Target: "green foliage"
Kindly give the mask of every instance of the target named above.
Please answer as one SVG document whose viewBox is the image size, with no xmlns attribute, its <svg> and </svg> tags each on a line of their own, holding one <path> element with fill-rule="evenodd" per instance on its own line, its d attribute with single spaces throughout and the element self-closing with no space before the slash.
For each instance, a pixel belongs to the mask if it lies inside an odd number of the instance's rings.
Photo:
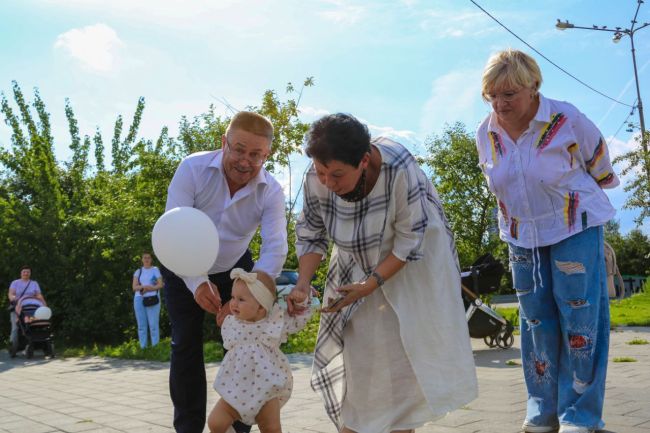
<svg viewBox="0 0 650 433">
<path fill-rule="evenodd" d="M 281 350 L 285 353 L 310 353 L 314 351 L 319 325 L 320 317 L 320 313 L 314 313 L 305 327 L 298 333 L 289 335 L 287 342 L 281 346 Z"/>
<path fill-rule="evenodd" d="M 614 164 L 626 163 L 624 167 L 619 175 L 624 176 L 631 172 L 635 176 L 630 176 L 631 180 L 624 186 L 624 191 L 628 193 L 624 208 L 629 209 L 636 209 L 640 210 L 640 214 L 634 221 L 640 226 L 646 218 L 650 217 L 650 152 L 647 145 L 650 141 L 650 132 L 646 132 L 644 136 L 640 134 L 636 138 L 639 147 L 619 156 L 613 160 Z"/>
<path fill-rule="evenodd" d="M 171 356 L 171 341 L 168 337 L 162 339 L 157 346 L 141 349 L 137 339 L 130 339 L 124 343 L 112 346 L 110 345 L 72 346 L 61 349 L 57 343 L 58 355 L 62 357 L 75 357 L 96 356 L 129 359 L 168 362 Z M 298 333 L 290 335 L 287 342 L 281 346 L 281 351 L 287 354 L 294 353 L 312 353 L 315 347 L 319 323 L 320 314 L 315 313 L 303 330 Z M 222 344 L 214 339 L 209 339 L 203 346 L 204 362 L 217 362 L 222 360 L 224 356 L 224 350 Z"/>
<path fill-rule="evenodd" d="M 439 194 L 452 230 L 455 236 L 461 267 L 465 268 L 470 265 L 480 256 L 488 252 L 504 263 L 508 261 L 507 245 L 499 240 L 496 222 L 496 199 L 489 191 L 483 175 L 478 165 L 478 155 L 475 144 L 474 134 L 468 132 L 461 122 L 453 125 L 448 125 L 442 135 L 429 137 L 425 142 L 430 154 L 425 158 L 419 158 L 421 163 L 431 168 L 433 172 L 432 180 Z M 503 285 L 502 293 L 508 291 L 511 287 L 510 283 Z M 510 282 L 510 276 L 506 274 L 506 280 Z"/>
<path fill-rule="evenodd" d="M 512 323 L 515 327 L 519 326 L 520 321 L 519 318 L 519 307 L 508 307 L 504 308 L 497 308 L 494 310 L 504 318 Z"/>
<path fill-rule="evenodd" d="M 158 138 L 153 141 L 137 137 L 145 106 L 145 99 L 139 97 L 130 123 L 119 114 L 114 125 L 110 142 L 111 161 L 104 161 L 105 140 L 98 128 L 92 135 L 82 135 L 70 100 L 65 101 L 65 111 L 69 134 L 70 160 L 59 163 L 54 156 L 49 114 L 37 90 L 31 103 L 27 101 L 17 83 L 13 81 L 12 100 L 1 94 L 1 112 L 12 132 L 10 148 L 0 150 L 0 241 L 4 247 L 0 250 L 0 286 L 5 287 L 18 276 L 20 266 L 27 263 L 33 267 L 33 278 L 38 281 L 54 313 L 53 320 L 56 337 L 65 345 L 105 345 L 118 344 L 135 336 L 131 283 L 132 274 L 140 265 L 141 252 L 151 250 L 150 232 L 157 218 L 164 212 L 167 187 L 180 160 L 193 151 L 218 149 L 230 118 L 216 115 L 214 107 L 190 120 L 181 118 L 178 138 L 169 137 L 167 127 L 163 128 Z M 268 167 L 272 169 L 274 164 L 286 165 L 290 153 L 298 150 L 307 125 L 298 121 L 298 105 L 302 89 L 297 100 L 282 101 L 271 91 L 265 92 L 259 111 L 271 117 L 276 127 L 275 151 Z M 205 315 L 206 338 L 216 338 L 218 333 L 212 316 Z M 162 336 L 170 334 L 167 312 L 163 307 L 160 322 Z M 0 335 L 9 335 L 9 321 L 0 321 Z M 119 353 L 137 353 L 132 344 L 126 343 Z M 257 254 L 260 242 L 258 236 L 251 249 Z M 1 296 L 0 309 L 6 307 L 7 297 Z M 206 349 L 216 357 L 221 348 Z M 302 88 L 313 85 L 313 80 L 307 78 Z"/>
<path fill-rule="evenodd" d="M 610 221 L 605 226 L 605 240 L 612 246 L 615 251 L 617 260 L 617 264 L 621 273 L 625 275 L 650 275 L 650 238 L 638 229 L 634 229 L 625 235 L 621 235 L 619 231 L 621 225 L 616 221 Z"/>
<path fill-rule="evenodd" d="M 426 142 L 430 155 L 422 161 L 433 170 L 432 180 L 440 195 L 446 214 L 456 238 L 461 266 L 468 266 L 483 252 L 492 251 L 500 242 L 493 234 L 496 230 L 495 224 L 496 206 L 495 198 L 488 189 L 482 173 L 479 167 L 474 135 L 466 131 L 465 126 L 459 122 L 446 128 L 442 135 L 429 137 Z"/>
<path fill-rule="evenodd" d="M 129 340 L 124 343 L 115 346 L 105 345 L 98 345 L 74 347 L 67 347 L 59 351 L 58 356 L 63 357 L 77 357 L 96 356 L 127 359 L 133 359 L 155 361 L 169 361 L 171 353 L 171 343 L 170 338 L 164 338 L 154 347 L 141 348 L 138 341 L 134 339 Z"/>
<path fill-rule="evenodd" d="M 650 291 L 643 293 L 635 294 L 628 298 L 618 301 L 610 301 L 610 323 L 611 327 L 622 326 L 650 326 Z M 519 310 L 516 306 L 509 308 L 497 308 L 496 311 L 503 317 L 509 320 L 517 327 L 519 323 Z"/>
<path fill-rule="evenodd" d="M 626 342 L 626 344 L 631 345 L 646 345 L 650 344 L 647 339 L 645 339 L 636 338 Z"/>
</svg>

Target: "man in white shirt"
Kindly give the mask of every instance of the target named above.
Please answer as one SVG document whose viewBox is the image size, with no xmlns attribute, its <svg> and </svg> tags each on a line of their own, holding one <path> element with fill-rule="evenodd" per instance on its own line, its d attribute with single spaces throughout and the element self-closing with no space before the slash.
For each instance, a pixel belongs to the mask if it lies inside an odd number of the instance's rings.
<svg viewBox="0 0 650 433">
<path fill-rule="evenodd" d="M 202 328 L 205 311 L 216 315 L 231 296 L 232 284 L 229 274 L 232 268 L 258 269 L 276 277 L 280 272 L 288 252 L 284 193 L 280 185 L 263 166 L 271 151 L 273 127 L 269 120 L 258 114 L 250 112 L 239 112 L 232 118 L 226 133 L 222 138 L 222 149 L 208 152 L 200 152 L 190 155 L 181 162 L 169 186 L 166 210 L 181 206 L 190 206 L 201 210 L 212 219 L 219 232 L 219 251 L 217 259 L 209 272 L 209 276 L 188 278 L 177 276 L 167 269 L 161 269 L 165 282 L 165 296 L 172 329 L 172 350 L 170 372 L 170 393 L 174 406 L 174 426 L 178 433 L 202 433 L 205 423 L 207 401 Z M 261 227 L 262 244 L 258 261 L 254 263 L 248 246 L 258 227 Z M 249 432 L 251 427 L 235 422 L 236 432 Z"/>
</svg>

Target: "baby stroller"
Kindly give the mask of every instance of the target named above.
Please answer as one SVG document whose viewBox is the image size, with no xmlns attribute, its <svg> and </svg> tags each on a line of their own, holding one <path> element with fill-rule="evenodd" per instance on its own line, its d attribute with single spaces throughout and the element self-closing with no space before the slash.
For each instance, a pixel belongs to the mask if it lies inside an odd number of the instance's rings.
<svg viewBox="0 0 650 433">
<path fill-rule="evenodd" d="M 33 318 L 35 311 L 40 307 L 37 305 L 26 305 L 22 307 L 19 317 L 17 334 L 11 338 L 9 352 L 13 359 L 19 351 L 24 349 L 28 360 L 33 357 L 35 349 L 43 350 L 45 356 L 53 358 L 55 356 L 54 349 L 53 338 L 50 320 L 40 320 Z M 30 317 L 32 320 L 25 321 L 25 317 Z"/>
<path fill-rule="evenodd" d="M 514 328 L 512 324 L 483 302 L 479 296 L 483 294 L 493 293 L 499 289 L 501 279 L 505 271 L 504 266 L 490 254 L 486 254 L 473 263 L 467 271 L 461 272 L 461 284 L 463 301 L 466 311 L 466 317 L 471 338 L 483 338 L 484 342 L 490 347 L 508 348 L 512 346 L 514 339 L 513 334 Z"/>
</svg>

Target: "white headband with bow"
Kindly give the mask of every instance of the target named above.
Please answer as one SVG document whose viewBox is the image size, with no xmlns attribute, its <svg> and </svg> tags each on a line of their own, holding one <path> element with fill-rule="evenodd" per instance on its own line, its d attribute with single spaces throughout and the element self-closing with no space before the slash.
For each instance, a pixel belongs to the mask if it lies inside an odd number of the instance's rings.
<svg viewBox="0 0 650 433">
<path fill-rule="evenodd" d="M 257 279 L 257 273 L 249 273 L 240 268 L 236 268 L 231 271 L 230 275 L 231 279 L 243 281 L 247 286 L 256 300 L 258 301 L 268 314 L 271 312 L 274 302 L 274 296 L 264 284 Z"/>
</svg>

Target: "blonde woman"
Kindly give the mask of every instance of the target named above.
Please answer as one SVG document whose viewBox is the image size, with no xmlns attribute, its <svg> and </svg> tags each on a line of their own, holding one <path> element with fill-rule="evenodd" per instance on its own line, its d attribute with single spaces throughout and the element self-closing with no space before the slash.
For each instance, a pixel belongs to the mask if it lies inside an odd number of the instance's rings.
<svg viewBox="0 0 650 433">
<path fill-rule="evenodd" d="M 527 412 L 522 429 L 532 433 L 554 432 L 559 427 L 561 433 L 587 433 L 603 427 L 602 412 L 604 398 L 609 338 L 609 317 L 602 226 L 616 214 L 602 188 L 616 187 L 620 183 L 610 162 L 606 143 L 597 127 L 571 103 L 546 98 L 539 92 L 542 82 L 541 72 L 534 59 L 521 51 L 504 50 L 488 59 L 483 75 L 482 96 L 494 109 L 477 129 L 477 145 L 480 164 L 490 189 L 498 200 L 500 237 L 509 244 L 513 280 L 520 306 L 522 363 L 528 392 Z"/>
</svg>

